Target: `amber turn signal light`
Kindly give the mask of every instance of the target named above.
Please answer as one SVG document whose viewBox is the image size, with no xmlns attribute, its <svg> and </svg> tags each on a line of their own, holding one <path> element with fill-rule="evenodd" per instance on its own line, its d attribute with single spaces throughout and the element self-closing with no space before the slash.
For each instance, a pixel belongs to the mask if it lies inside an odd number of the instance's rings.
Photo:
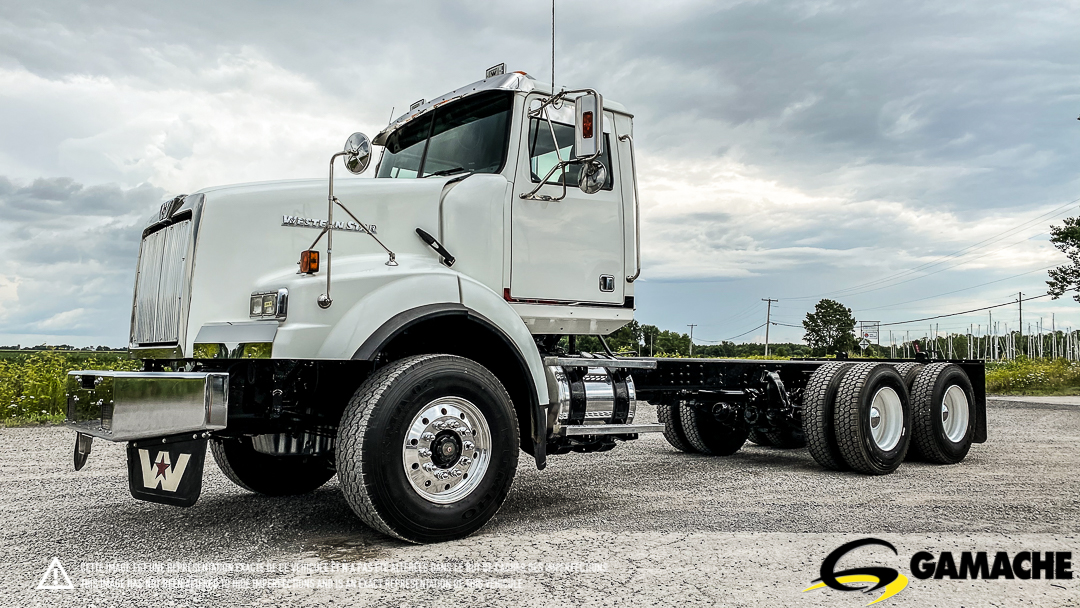
<svg viewBox="0 0 1080 608">
<path fill-rule="evenodd" d="M 313 274 L 319 272 L 319 251 L 315 250 L 306 250 L 301 252 L 300 265 L 300 272 L 306 274 Z"/>
</svg>

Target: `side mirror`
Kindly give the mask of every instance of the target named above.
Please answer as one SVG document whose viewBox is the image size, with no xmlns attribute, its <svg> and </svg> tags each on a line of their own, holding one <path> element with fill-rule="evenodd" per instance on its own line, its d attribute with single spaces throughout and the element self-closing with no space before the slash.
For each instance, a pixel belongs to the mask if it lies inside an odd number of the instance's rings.
<svg viewBox="0 0 1080 608">
<path fill-rule="evenodd" d="M 592 92 L 578 97 L 575 101 L 575 141 L 574 154 L 575 158 L 592 157 L 602 153 L 603 115 L 603 105 L 602 96 L 598 93 Z"/>
<path fill-rule="evenodd" d="M 581 191 L 586 194 L 594 194 L 600 190 L 605 184 L 607 180 L 607 170 L 603 163 L 598 160 L 589 161 L 583 162 L 580 171 L 578 184 Z"/>
<path fill-rule="evenodd" d="M 344 152 L 346 153 L 345 164 L 347 170 L 354 174 L 360 174 L 364 172 L 368 166 L 371 158 L 371 144 L 369 139 L 364 133 L 356 132 L 349 137 L 344 147 Z"/>
</svg>

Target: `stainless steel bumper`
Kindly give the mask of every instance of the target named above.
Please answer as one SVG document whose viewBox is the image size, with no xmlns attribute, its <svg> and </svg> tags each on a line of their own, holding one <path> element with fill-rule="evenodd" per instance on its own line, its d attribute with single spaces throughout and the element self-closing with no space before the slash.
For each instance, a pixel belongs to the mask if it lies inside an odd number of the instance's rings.
<svg viewBox="0 0 1080 608">
<path fill-rule="evenodd" d="M 66 387 L 68 404 L 66 426 L 84 434 L 116 442 L 190 432 L 222 429 L 226 427 L 228 408 L 228 373 L 73 371 L 68 374 Z"/>
</svg>

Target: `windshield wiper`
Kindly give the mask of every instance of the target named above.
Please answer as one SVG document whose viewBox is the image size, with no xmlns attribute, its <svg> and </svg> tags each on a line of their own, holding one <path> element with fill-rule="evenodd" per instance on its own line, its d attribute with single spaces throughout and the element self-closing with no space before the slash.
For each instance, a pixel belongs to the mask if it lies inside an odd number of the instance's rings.
<svg viewBox="0 0 1080 608">
<path fill-rule="evenodd" d="M 425 178 L 435 176 L 445 176 L 457 173 L 466 171 L 466 169 L 462 167 L 455 167 L 446 169 L 434 172 L 427 175 L 423 176 Z"/>
</svg>

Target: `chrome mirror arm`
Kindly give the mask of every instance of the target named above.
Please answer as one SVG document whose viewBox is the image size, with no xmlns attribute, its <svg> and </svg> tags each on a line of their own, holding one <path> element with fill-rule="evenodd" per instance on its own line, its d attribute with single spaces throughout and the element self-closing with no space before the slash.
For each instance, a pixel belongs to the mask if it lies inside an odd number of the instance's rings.
<svg viewBox="0 0 1080 608">
<path fill-rule="evenodd" d="M 554 107 L 556 103 L 565 99 L 567 95 L 575 93 L 587 93 L 598 94 L 592 89 L 578 89 L 580 90 L 561 91 L 541 101 L 541 105 L 534 110 L 529 111 L 529 117 L 534 118 L 543 118 L 547 124 L 551 135 L 558 162 L 530 192 L 520 194 L 519 198 L 527 200 L 539 200 L 549 202 L 562 201 L 567 194 L 565 168 L 572 164 L 581 164 L 591 162 L 598 158 L 603 151 L 598 148 L 597 152 L 590 156 L 573 159 L 563 160 L 554 128 L 549 115 L 544 109 L 550 105 Z M 547 180 L 559 169 L 563 172 L 562 184 L 562 194 L 557 197 L 552 197 L 548 195 L 536 195 L 541 187 L 547 184 Z"/>
<path fill-rule="evenodd" d="M 366 136 L 355 132 L 346 143 L 346 149 L 331 156 L 329 164 L 328 207 L 328 218 L 326 226 L 309 249 L 313 249 L 325 233 L 327 240 L 326 265 L 326 292 L 317 298 L 317 303 L 321 308 L 326 309 L 332 305 L 331 288 L 333 217 L 333 212 L 335 204 L 339 206 L 368 234 L 387 252 L 389 259 L 385 264 L 389 266 L 398 266 L 395 254 L 390 250 L 377 238 L 369 227 L 358 220 L 348 209 L 343 206 L 334 194 L 334 163 L 337 157 L 347 156 L 346 167 L 351 172 L 359 174 L 367 168 L 370 158 L 370 154 Z"/>
<path fill-rule="evenodd" d="M 318 305 L 324 309 L 329 308 L 333 302 L 330 294 L 332 258 L 333 211 L 335 198 L 334 193 L 334 161 L 339 157 L 348 155 L 349 151 L 344 151 L 333 154 L 329 163 L 328 219 L 327 225 L 324 231 L 327 237 L 327 244 L 326 285 L 326 293 L 319 296 L 317 300 Z"/>
</svg>

